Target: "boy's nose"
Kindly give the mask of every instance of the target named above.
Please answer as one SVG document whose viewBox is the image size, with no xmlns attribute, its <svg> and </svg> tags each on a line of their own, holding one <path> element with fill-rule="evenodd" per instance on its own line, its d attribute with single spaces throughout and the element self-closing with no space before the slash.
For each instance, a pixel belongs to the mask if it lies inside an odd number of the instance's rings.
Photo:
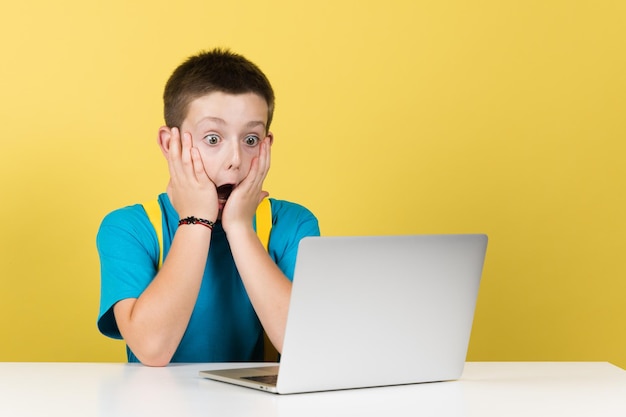
<svg viewBox="0 0 626 417">
<path fill-rule="evenodd" d="M 239 144 L 234 144 L 231 148 L 230 153 L 230 157 L 227 166 L 229 170 L 238 169 L 240 165 L 241 161 L 241 151 L 238 145 Z"/>
</svg>

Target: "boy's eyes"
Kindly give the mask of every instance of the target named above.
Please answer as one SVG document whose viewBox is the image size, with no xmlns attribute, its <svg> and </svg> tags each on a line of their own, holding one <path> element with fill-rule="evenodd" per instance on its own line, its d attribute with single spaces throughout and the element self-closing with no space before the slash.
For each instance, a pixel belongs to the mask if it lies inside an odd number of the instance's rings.
<svg viewBox="0 0 626 417">
<path fill-rule="evenodd" d="M 244 144 L 252 147 L 258 145 L 260 142 L 260 138 L 255 135 L 248 135 L 243 140 Z M 205 142 L 210 145 L 217 145 L 221 139 L 219 135 L 215 134 L 209 134 L 204 137 Z"/>
</svg>

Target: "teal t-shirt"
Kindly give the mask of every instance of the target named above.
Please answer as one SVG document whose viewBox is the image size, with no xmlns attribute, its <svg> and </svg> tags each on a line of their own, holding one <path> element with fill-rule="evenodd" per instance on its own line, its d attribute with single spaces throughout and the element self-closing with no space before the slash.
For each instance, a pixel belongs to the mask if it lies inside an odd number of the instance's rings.
<svg viewBox="0 0 626 417">
<path fill-rule="evenodd" d="M 186 331 L 171 362 L 222 362 L 263 360 L 263 334 L 260 322 L 251 304 L 234 262 L 224 230 L 218 221 L 213 230 L 208 258 L 197 301 Z M 106 336 L 122 339 L 113 313 L 113 307 L 118 301 L 128 298 L 138 298 L 157 274 L 159 255 L 159 245 L 155 231 L 142 205 L 133 205 L 116 210 L 108 214 L 102 222 L 96 240 L 101 266 L 101 295 L 98 328 Z M 305 236 L 318 236 L 320 232 L 317 220 L 309 210 L 297 204 L 271 198 L 272 214 L 272 226 L 268 251 L 271 257 L 286 276 L 292 280 L 299 241 Z M 179 218 L 166 193 L 159 195 L 159 201 L 163 214 L 163 243 L 165 260 L 178 225 Z M 139 361 L 128 348 L 128 362 Z"/>
</svg>

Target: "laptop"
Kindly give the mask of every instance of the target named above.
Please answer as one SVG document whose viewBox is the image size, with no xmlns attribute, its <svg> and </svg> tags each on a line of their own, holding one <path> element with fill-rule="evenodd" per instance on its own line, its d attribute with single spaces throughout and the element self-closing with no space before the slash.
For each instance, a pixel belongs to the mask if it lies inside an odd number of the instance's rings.
<svg viewBox="0 0 626 417">
<path fill-rule="evenodd" d="M 487 245 L 487 236 L 479 234 L 459 235 L 424 235 L 329 237 L 308 237 L 301 240 L 296 261 L 291 297 L 280 365 L 201 371 L 199 376 L 280 394 L 286 394 L 456 380 L 461 376 L 464 367 Z"/>
</svg>

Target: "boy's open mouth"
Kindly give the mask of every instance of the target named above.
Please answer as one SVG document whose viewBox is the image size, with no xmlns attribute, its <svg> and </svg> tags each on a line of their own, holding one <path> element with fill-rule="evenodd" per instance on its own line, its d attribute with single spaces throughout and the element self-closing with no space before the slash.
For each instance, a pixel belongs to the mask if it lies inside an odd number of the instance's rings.
<svg viewBox="0 0 626 417">
<path fill-rule="evenodd" d="M 217 188 L 218 200 L 224 202 L 228 199 L 233 190 L 234 186 L 233 184 L 225 184 L 218 187 Z"/>
</svg>

